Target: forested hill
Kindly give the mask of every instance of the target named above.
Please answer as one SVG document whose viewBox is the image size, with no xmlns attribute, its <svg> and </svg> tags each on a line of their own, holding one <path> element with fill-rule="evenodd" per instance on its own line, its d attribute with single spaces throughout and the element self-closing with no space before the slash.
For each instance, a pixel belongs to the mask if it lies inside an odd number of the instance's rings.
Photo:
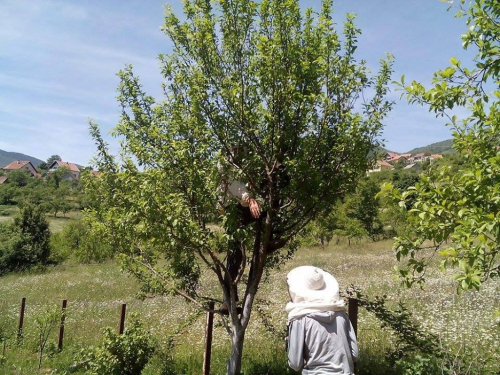
<svg viewBox="0 0 500 375">
<path fill-rule="evenodd" d="M 17 160 L 30 161 L 35 167 L 39 164 L 43 162 L 43 160 L 30 156 L 20 153 L 13 152 L 9 152 L 2 150 L 0 150 L 0 168 L 2 168 L 6 166 L 12 162 Z"/>
<path fill-rule="evenodd" d="M 429 152 L 433 154 L 440 154 L 453 153 L 456 151 L 452 148 L 453 144 L 453 139 L 449 139 L 447 140 L 435 143 L 422 147 L 415 148 L 407 152 L 413 155 L 420 153 Z"/>
</svg>

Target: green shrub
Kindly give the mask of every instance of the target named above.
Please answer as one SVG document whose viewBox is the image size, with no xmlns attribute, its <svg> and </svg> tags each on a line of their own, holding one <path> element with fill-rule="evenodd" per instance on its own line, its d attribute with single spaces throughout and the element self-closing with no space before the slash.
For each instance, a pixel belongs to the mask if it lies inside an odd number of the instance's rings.
<svg viewBox="0 0 500 375">
<path fill-rule="evenodd" d="M 65 225 L 61 232 L 54 234 L 51 238 L 51 243 L 52 253 L 51 259 L 56 263 L 60 263 L 70 258 L 74 259 L 78 263 L 102 262 L 112 257 L 113 253 L 111 246 L 105 243 L 92 232 L 90 226 L 83 220 L 79 220 Z"/>
<path fill-rule="evenodd" d="M 104 330 L 104 339 L 102 344 L 91 351 L 87 365 L 88 374 L 93 375 L 140 375 L 151 358 L 155 350 L 155 346 L 151 339 L 148 331 L 144 329 L 141 323 L 133 314 L 130 321 L 130 327 L 126 329 L 122 335 L 117 334 L 109 327 Z"/>
<path fill-rule="evenodd" d="M 28 269 L 38 265 L 43 265 L 48 263 L 50 255 L 50 247 L 49 243 L 50 235 L 49 225 L 42 211 L 37 207 L 30 205 L 26 205 L 21 211 L 20 215 L 14 218 L 14 223 L 0 226 L 0 275 L 7 272 Z"/>
</svg>

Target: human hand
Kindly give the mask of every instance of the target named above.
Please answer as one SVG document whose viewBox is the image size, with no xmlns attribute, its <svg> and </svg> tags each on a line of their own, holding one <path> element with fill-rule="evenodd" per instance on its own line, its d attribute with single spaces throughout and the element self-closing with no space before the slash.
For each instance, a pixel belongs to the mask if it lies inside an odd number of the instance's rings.
<svg viewBox="0 0 500 375">
<path fill-rule="evenodd" d="M 255 198 L 250 198 L 248 203 L 249 205 L 250 212 L 252 216 L 254 219 L 258 219 L 259 218 L 261 213 L 261 209 L 260 205 L 257 200 L 253 199 Z"/>
</svg>

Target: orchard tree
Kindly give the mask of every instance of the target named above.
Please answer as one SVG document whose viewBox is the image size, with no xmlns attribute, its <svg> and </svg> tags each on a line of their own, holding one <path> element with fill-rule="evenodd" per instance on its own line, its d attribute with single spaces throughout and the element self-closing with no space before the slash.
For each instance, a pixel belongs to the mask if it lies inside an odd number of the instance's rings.
<svg viewBox="0 0 500 375">
<path fill-rule="evenodd" d="M 60 161 L 62 160 L 60 156 L 56 154 L 49 157 L 46 162 L 46 169 L 48 169 L 55 160 Z"/>
<path fill-rule="evenodd" d="M 355 61 L 356 42 L 360 31 L 354 25 L 354 15 L 347 15 L 342 35 L 337 34 L 332 18 L 332 1 L 324 0 L 318 14 L 311 9 L 301 11 L 298 0 L 214 0 L 189 0 L 184 2 L 184 17 L 179 17 L 167 8 L 163 30 L 173 43 L 173 53 L 160 56 L 165 98 L 157 101 L 145 93 L 130 66 L 120 72 L 119 100 L 123 108 L 121 119 L 113 132 L 123 140 L 120 160 L 110 156 L 97 124 L 90 124 L 99 151 L 95 163 L 101 173 L 98 177 L 87 176 L 87 190 L 92 198 L 91 220 L 96 231 L 116 250 L 125 267 L 141 281 L 144 293 L 176 293 L 206 309 L 211 301 L 225 304 L 229 311 L 227 318 L 221 314 L 233 345 L 226 373 L 239 374 L 246 330 L 264 269 L 283 261 L 296 247 L 295 235 L 319 214 L 329 211 L 340 197 L 352 190 L 371 164 L 383 120 L 392 104 L 385 99 L 391 71 L 391 58 L 382 59 L 379 74 L 372 76 L 364 63 Z M 258 220 L 246 226 L 238 225 L 235 202 L 229 198 L 221 202 L 221 167 L 228 167 L 236 179 L 245 183 L 251 195 L 259 201 L 263 212 Z M 216 294 L 201 295 L 200 280 L 210 270 L 222 289 Z M 243 246 L 236 277 L 228 271 L 228 262 L 235 240 Z M 236 157 L 233 146 L 238 146 L 243 151 Z"/>
<path fill-rule="evenodd" d="M 27 186 L 31 178 L 30 174 L 27 170 L 23 169 L 18 169 L 20 170 L 14 170 L 10 172 L 9 172 L 8 176 L 9 182 L 18 187 L 22 187 Z"/>
<path fill-rule="evenodd" d="M 46 179 L 49 185 L 51 185 L 54 189 L 58 190 L 66 175 L 71 174 L 71 170 L 68 167 L 64 166 L 63 167 L 59 167 L 56 169 L 47 174 L 47 178 Z"/>
<path fill-rule="evenodd" d="M 423 175 L 419 183 L 407 191 L 392 188 L 391 195 L 403 209 L 412 208 L 406 213 L 410 224 L 415 230 L 413 234 L 400 237 L 395 242 L 397 258 L 405 262 L 400 271 L 403 281 L 408 285 L 425 281 L 425 272 L 431 258 L 438 254 L 442 257 L 442 267 L 454 266 L 458 290 L 474 288 L 478 289 L 484 280 L 500 277 L 500 102 L 500 3 L 496 0 L 476 0 L 469 3 L 467 9 L 461 0 L 459 15 L 466 17 L 469 31 L 461 37 L 465 48 L 472 46 L 479 50 L 474 60 L 475 66 L 467 68 L 455 58 L 451 59 L 450 66 L 435 73 L 433 87 L 427 89 L 417 82 L 406 84 L 403 79 L 401 83 L 410 102 L 426 105 L 438 115 L 448 117 L 453 128 L 454 147 L 463 161 L 459 170 L 446 168 Z M 471 114 L 461 122 L 449 112 L 456 107 L 466 107 Z M 406 204 L 411 199 L 411 205 Z"/>
<path fill-rule="evenodd" d="M 41 163 L 37 165 L 37 169 L 42 171 L 47 171 L 49 167 L 49 165 L 45 162 L 41 162 Z"/>
<path fill-rule="evenodd" d="M 374 240 L 383 232 L 383 226 L 379 218 L 380 204 L 379 199 L 377 195 L 380 190 L 379 186 L 374 181 L 369 178 L 363 178 L 358 185 L 355 194 L 352 194 L 347 202 L 347 208 L 348 216 L 353 219 L 357 219 L 367 234 Z"/>
</svg>

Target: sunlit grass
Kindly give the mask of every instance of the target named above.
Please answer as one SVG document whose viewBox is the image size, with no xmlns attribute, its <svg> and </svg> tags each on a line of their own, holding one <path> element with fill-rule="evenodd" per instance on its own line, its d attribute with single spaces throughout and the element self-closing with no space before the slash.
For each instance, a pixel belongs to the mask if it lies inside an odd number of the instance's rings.
<svg viewBox="0 0 500 375">
<path fill-rule="evenodd" d="M 77 220 L 82 216 L 81 211 L 71 211 L 65 214 L 61 213 L 57 213 L 57 217 L 52 214 L 46 214 L 46 217 L 49 223 L 49 228 L 52 233 L 56 233 L 61 231 L 64 227 L 64 226 L 73 221 Z"/>
</svg>

